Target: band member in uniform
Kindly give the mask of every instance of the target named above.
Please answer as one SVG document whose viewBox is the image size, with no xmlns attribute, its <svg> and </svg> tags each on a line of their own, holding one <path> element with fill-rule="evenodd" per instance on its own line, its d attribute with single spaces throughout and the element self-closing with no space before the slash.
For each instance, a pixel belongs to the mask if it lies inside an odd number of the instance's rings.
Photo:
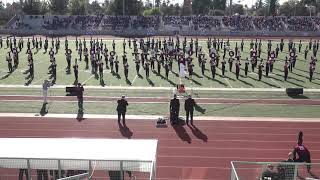
<svg viewBox="0 0 320 180">
<path fill-rule="evenodd" d="M 30 74 L 29 75 L 30 79 L 33 79 L 34 77 L 34 65 L 32 56 L 29 60 L 29 70 Z"/>
<path fill-rule="evenodd" d="M 148 61 L 146 61 L 144 66 L 145 68 L 146 78 L 149 79 L 149 67 L 150 65 Z"/>
<path fill-rule="evenodd" d="M 6 60 L 8 63 L 8 72 L 11 73 L 13 72 L 12 61 L 11 54 L 9 51 L 8 54 L 6 58 Z"/>
<path fill-rule="evenodd" d="M 185 105 L 186 117 L 186 123 L 188 126 L 189 122 L 189 114 L 190 116 L 190 122 L 192 126 L 193 124 L 193 114 L 195 103 L 194 99 L 192 99 L 191 95 L 188 95 L 188 99 L 185 100 L 185 104 L 184 107 Z"/>
<path fill-rule="evenodd" d="M 261 60 L 261 62 L 258 67 L 258 71 L 259 81 L 261 81 L 263 68 L 264 67 L 263 62 L 263 60 Z"/>
<path fill-rule="evenodd" d="M 250 62 L 249 62 L 248 58 L 246 58 L 245 65 L 245 75 L 247 78 L 248 71 L 248 67 Z"/>
<path fill-rule="evenodd" d="M 114 61 L 115 66 L 116 74 L 118 74 L 119 66 L 118 56 L 116 54 L 116 57 Z"/>
<path fill-rule="evenodd" d="M 240 60 L 237 60 L 235 66 L 236 64 L 236 77 L 238 80 L 240 72 L 240 68 L 241 64 L 240 65 Z"/>
<path fill-rule="evenodd" d="M 127 100 L 126 100 L 124 95 L 122 95 L 121 99 L 117 101 L 117 109 L 116 109 L 118 113 L 118 123 L 120 123 L 121 117 L 122 115 L 123 124 L 124 126 L 126 122 L 125 121 L 125 116 L 128 104 Z"/>
<path fill-rule="evenodd" d="M 86 64 L 86 69 L 89 69 L 89 64 L 88 66 L 89 61 L 89 57 L 88 50 L 86 47 L 84 50 L 84 60 Z"/>
<path fill-rule="evenodd" d="M 72 52 L 71 49 L 67 49 L 65 54 L 66 56 L 67 65 L 66 70 L 69 71 L 70 71 L 71 63 L 71 56 Z"/>
<path fill-rule="evenodd" d="M 214 79 L 215 79 L 216 69 L 216 63 L 214 59 L 211 59 L 210 62 L 212 77 Z"/>
<path fill-rule="evenodd" d="M 288 61 L 285 61 L 284 68 L 284 80 L 287 81 L 289 69 L 289 66 Z"/>
<path fill-rule="evenodd" d="M 315 69 L 315 63 L 311 62 L 309 68 L 309 80 L 311 83 Z"/>
<path fill-rule="evenodd" d="M 206 59 L 202 59 L 201 62 L 201 70 L 203 77 L 205 73 L 205 71 L 206 67 L 205 69 L 206 61 Z"/>
<path fill-rule="evenodd" d="M 306 48 L 304 52 L 304 57 L 306 61 L 308 53 L 309 49 L 308 51 L 308 46 L 306 46 Z"/>
<path fill-rule="evenodd" d="M 222 75 L 224 78 L 225 74 L 225 66 L 226 62 L 224 58 L 221 62 L 222 68 Z"/>
<path fill-rule="evenodd" d="M 77 59 L 75 59 L 75 63 L 73 67 L 74 70 L 75 82 L 78 83 L 78 68 Z"/>
<path fill-rule="evenodd" d="M 303 144 L 303 133 L 301 130 L 298 134 L 298 138 L 297 143 L 294 149 L 293 150 L 293 156 L 294 162 L 311 163 L 311 156 L 309 151 Z M 311 165 L 307 165 L 307 169 L 309 173 L 311 169 Z"/>
<path fill-rule="evenodd" d="M 103 81 L 103 69 L 104 65 L 101 59 L 99 62 L 98 60 L 98 68 L 100 80 L 100 83 L 104 82 Z"/>
<path fill-rule="evenodd" d="M 135 68 L 136 66 L 136 71 L 137 75 L 140 75 L 140 62 L 139 57 L 137 54 L 135 57 L 135 61 L 134 59 L 136 65 Z"/>
<path fill-rule="evenodd" d="M 129 65 L 127 62 L 126 62 L 124 65 L 124 74 L 127 81 L 128 79 Z"/>
<path fill-rule="evenodd" d="M 267 60 L 266 63 L 265 72 L 266 70 L 266 76 L 267 78 L 269 73 L 270 67 L 270 60 Z"/>
<path fill-rule="evenodd" d="M 165 69 L 166 79 L 168 79 L 168 77 L 170 69 L 168 62 L 166 60 L 164 67 Z M 189 75 L 190 75 L 190 74 L 189 73 Z"/>
</svg>

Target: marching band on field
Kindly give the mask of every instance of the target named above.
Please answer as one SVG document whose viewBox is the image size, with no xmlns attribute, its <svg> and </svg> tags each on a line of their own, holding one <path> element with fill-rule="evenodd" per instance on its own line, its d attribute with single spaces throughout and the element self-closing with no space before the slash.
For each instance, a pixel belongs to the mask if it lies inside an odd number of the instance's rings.
<svg viewBox="0 0 320 180">
<path fill-rule="evenodd" d="M 221 63 L 221 75 L 224 77 L 226 73 L 226 65 L 228 62 L 229 72 L 233 72 L 233 65 L 235 69 L 236 78 L 239 79 L 242 64 L 241 61 L 244 61 L 244 67 L 246 77 L 251 63 L 251 72 L 258 71 L 258 80 L 261 81 L 264 70 L 266 78 L 273 72 L 275 62 L 279 64 L 278 53 L 284 51 L 284 40 L 282 39 L 275 49 L 272 49 L 272 43 L 270 39 L 267 44 L 267 57 L 265 60 L 261 58 L 262 49 L 262 44 L 261 40 L 251 40 L 250 44 L 249 58 L 242 59 L 241 55 L 244 50 L 244 42 L 242 38 L 239 48 L 237 42 L 234 48 L 231 48 L 229 38 L 225 42 L 223 39 L 209 38 L 206 43 L 209 53 L 209 60 L 207 59 L 202 46 L 199 46 L 199 39 L 187 41 L 186 37 L 181 41 L 178 35 L 174 40 L 173 36 L 163 40 L 151 38 L 137 40 L 137 39 L 123 39 L 123 47 L 122 64 L 125 78 L 128 80 L 129 72 L 129 61 L 128 63 L 126 48 L 128 43 L 129 48 L 133 50 L 132 56 L 135 64 L 136 74 L 140 76 L 140 69 L 144 69 L 147 80 L 150 75 L 150 70 L 154 71 L 160 76 L 162 67 L 165 71 L 165 78 L 168 79 L 174 62 L 177 62 L 179 72 L 187 70 L 190 80 L 194 73 L 194 55 L 197 60 L 203 76 L 205 76 L 206 65 L 209 64 L 211 72 L 211 78 L 215 80 L 216 74 L 216 68 L 219 68 L 219 63 Z M 76 84 L 78 80 L 79 69 L 78 62 L 84 60 L 86 65 L 85 68 L 89 70 L 89 60 L 91 67 L 91 74 L 97 74 L 100 78 L 100 83 L 103 79 L 104 67 L 111 70 L 111 73 L 119 74 L 119 63 L 115 40 L 112 41 L 112 49 L 110 52 L 105 43 L 100 39 L 94 39 L 91 37 L 88 48 L 86 39 L 82 39 L 75 38 L 76 50 L 78 57 L 74 60 L 73 68 Z M 19 54 L 22 50 L 24 46 L 24 40 L 21 38 L 17 41 L 16 37 L 11 38 L 7 37 L 6 42 L 7 48 L 11 48 L 6 57 L 9 74 L 19 67 Z M 33 54 L 37 53 L 42 47 L 42 38 L 37 38 L 33 37 L 32 40 L 27 39 L 27 51 L 26 51 L 29 68 L 29 78 L 34 78 L 34 63 Z M 293 72 L 298 58 L 296 44 L 289 40 L 288 45 L 288 54 L 284 62 L 283 69 L 285 82 L 288 78 L 289 72 Z M 49 73 L 53 82 L 55 82 L 57 74 L 56 66 L 57 68 L 56 55 L 60 48 L 60 40 L 59 37 L 55 39 L 51 38 L 51 46 L 48 54 L 51 65 L 49 67 Z M 316 68 L 317 59 L 315 58 L 319 47 L 319 41 L 312 42 L 311 39 L 304 52 L 304 59 L 307 60 L 309 51 L 312 51 L 311 60 L 309 64 L 309 81 L 312 81 L 313 75 Z M 69 41 L 65 37 L 65 55 L 67 64 L 66 71 L 70 73 L 72 61 L 72 51 L 69 47 Z M 43 45 L 45 55 L 49 48 L 49 39 L 46 37 Z M 302 44 L 301 39 L 298 45 L 298 52 L 301 53 Z M 2 43 L 3 39 L 0 36 L 0 47 L 2 48 Z M 220 53 L 223 53 L 221 61 Z"/>
</svg>

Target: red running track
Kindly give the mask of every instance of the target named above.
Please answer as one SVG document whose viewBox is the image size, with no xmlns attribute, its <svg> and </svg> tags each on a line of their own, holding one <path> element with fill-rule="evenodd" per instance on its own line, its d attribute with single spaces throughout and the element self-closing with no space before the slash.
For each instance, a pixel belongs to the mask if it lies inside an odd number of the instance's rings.
<svg viewBox="0 0 320 180">
<path fill-rule="evenodd" d="M 37 117 L 38 118 L 0 118 L 0 138 L 15 137 L 36 137 L 59 138 L 71 137 L 84 138 L 109 138 L 158 139 L 157 179 L 162 180 L 176 180 L 180 179 L 187 180 L 222 180 L 229 179 L 230 173 L 230 161 L 234 160 L 251 161 L 280 161 L 286 159 L 287 154 L 295 144 L 298 130 L 303 130 L 305 135 L 305 144 L 311 151 L 313 162 L 320 162 L 320 123 L 282 122 L 251 122 L 241 121 L 237 122 L 219 121 L 195 121 L 195 127 L 182 126 L 163 128 L 156 128 L 153 121 L 131 120 L 127 120 L 128 128 L 120 127 L 116 121 L 97 119 L 85 119 L 79 122 L 75 119 L 70 119 Z"/>
</svg>

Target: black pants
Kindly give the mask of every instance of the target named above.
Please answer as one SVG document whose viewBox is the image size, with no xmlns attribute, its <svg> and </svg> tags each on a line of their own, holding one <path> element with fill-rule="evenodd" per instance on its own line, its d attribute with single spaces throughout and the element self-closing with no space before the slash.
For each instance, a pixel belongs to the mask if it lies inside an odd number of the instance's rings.
<svg viewBox="0 0 320 180">
<path fill-rule="evenodd" d="M 122 115 L 123 123 L 125 123 L 125 114 L 127 113 L 123 112 L 119 112 L 118 110 L 118 122 L 120 122 L 121 118 Z"/>
<path fill-rule="evenodd" d="M 28 170 L 26 169 L 20 169 L 19 172 L 19 180 L 23 180 L 24 173 L 26 175 L 26 179 L 28 180 L 29 179 L 28 176 Z"/>
<path fill-rule="evenodd" d="M 190 121 L 192 125 L 193 123 L 193 110 L 186 110 L 186 122 L 188 125 L 189 119 L 189 114 L 190 116 Z"/>
<path fill-rule="evenodd" d="M 37 170 L 37 180 L 48 180 L 48 171 L 46 170 Z"/>
<path fill-rule="evenodd" d="M 177 123 L 179 118 L 179 110 L 175 109 L 172 109 L 170 112 L 170 121 L 174 123 Z"/>
</svg>

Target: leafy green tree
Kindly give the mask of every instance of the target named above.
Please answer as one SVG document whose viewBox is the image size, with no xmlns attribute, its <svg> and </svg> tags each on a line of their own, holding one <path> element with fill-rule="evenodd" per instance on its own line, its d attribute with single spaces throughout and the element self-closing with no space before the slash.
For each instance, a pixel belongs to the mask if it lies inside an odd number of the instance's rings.
<svg viewBox="0 0 320 180">
<path fill-rule="evenodd" d="M 281 15 L 290 16 L 308 16 L 309 14 L 309 10 L 304 6 L 303 2 L 298 1 L 294 0 L 290 0 L 284 3 L 280 6 L 280 13 Z"/>
<path fill-rule="evenodd" d="M 181 15 L 186 16 L 192 15 L 192 11 L 191 0 L 184 0 L 184 3 L 182 9 Z"/>
<path fill-rule="evenodd" d="M 155 0 L 155 7 L 160 7 L 161 4 L 161 0 Z"/>
<path fill-rule="evenodd" d="M 115 0 L 111 2 L 110 7 L 110 13 L 114 15 L 122 15 L 123 13 L 123 1 L 126 3 L 124 5 L 125 15 L 141 15 L 143 11 L 143 3 L 141 0 Z"/>
<path fill-rule="evenodd" d="M 50 0 L 48 1 L 49 5 L 49 7 L 50 11 L 54 14 L 57 14 L 62 15 L 67 13 L 68 9 L 69 0 Z"/>
<path fill-rule="evenodd" d="M 268 2 L 269 6 L 269 11 L 268 15 L 270 16 L 274 15 L 275 16 L 277 12 L 277 11 L 276 7 L 277 9 L 278 0 L 268 0 L 269 4 Z"/>
<path fill-rule="evenodd" d="M 161 15 L 161 13 L 160 8 L 150 8 L 152 9 L 148 9 L 144 10 L 143 15 L 146 16 L 154 16 Z"/>
<path fill-rule="evenodd" d="M 242 4 L 233 4 L 226 9 L 229 13 L 231 10 L 232 8 L 232 13 L 235 14 L 244 15 L 244 8 Z"/>
<path fill-rule="evenodd" d="M 104 11 L 103 7 L 99 4 L 97 0 L 94 1 L 90 4 L 88 4 L 88 13 L 91 14 L 100 14 L 104 13 Z"/>
<path fill-rule="evenodd" d="M 192 11 L 194 15 L 206 15 L 208 14 L 212 4 L 211 0 L 193 0 L 192 3 Z"/>
<path fill-rule="evenodd" d="M 212 0 L 212 5 L 214 9 L 225 10 L 226 8 L 226 0 Z"/>
<path fill-rule="evenodd" d="M 88 14 L 88 7 L 89 1 L 87 0 L 70 0 L 69 6 L 69 10 L 72 15 L 84 15 Z"/>
<path fill-rule="evenodd" d="M 20 4 L 22 5 L 22 9 L 25 14 L 32 15 L 37 15 L 41 14 L 41 4 L 40 0 L 20 0 Z"/>
</svg>

